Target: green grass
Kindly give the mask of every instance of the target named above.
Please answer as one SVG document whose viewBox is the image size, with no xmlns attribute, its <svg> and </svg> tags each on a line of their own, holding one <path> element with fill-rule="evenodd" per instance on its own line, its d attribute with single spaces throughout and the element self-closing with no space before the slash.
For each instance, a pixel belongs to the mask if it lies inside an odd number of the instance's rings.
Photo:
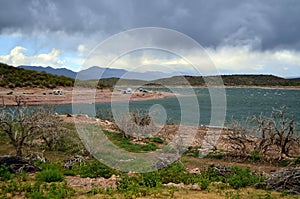
<svg viewBox="0 0 300 199">
<path fill-rule="evenodd" d="M 157 144 L 154 143 L 156 142 L 152 142 L 148 139 L 149 142 L 145 144 L 140 144 L 132 143 L 131 139 L 129 138 L 124 138 L 123 134 L 122 133 L 114 132 L 104 131 L 104 134 L 116 145 L 128 151 L 133 152 L 141 152 L 154 151 L 158 148 Z"/>
</svg>

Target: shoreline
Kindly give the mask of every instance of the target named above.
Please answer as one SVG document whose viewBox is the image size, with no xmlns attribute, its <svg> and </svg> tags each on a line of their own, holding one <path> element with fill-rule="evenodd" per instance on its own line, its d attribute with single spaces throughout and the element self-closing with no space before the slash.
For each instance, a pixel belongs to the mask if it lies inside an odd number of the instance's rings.
<svg viewBox="0 0 300 199">
<path fill-rule="evenodd" d="M 54 89 L 32 88 L 25 88 L 9 89 L 5 88 L 0 91 L 0 97 L 1 103 L 7 106 L 16 106 L 15 98 L 18 96 L 22 97 L 23 101 L 26 105 L 33 106 L 46 105 L 53 106 L 57 105 L 78 104 L 83 104 L 106 103 L 120 101 L 140 101 L 161 99 L 174 96 L 173 93 L 164 92 L 150 91 L 146 93 L 142 92 L 134 92 L 131 94 L 114 93 L 107 89 L 93 89 L 83 88 L 63 87 Z M 62 95 L 54 95 L 55 90 L 62 90 Z M 73 89 L 79 94 L 73 93 Z M 75 96 L 75 101 L 73 100 Z"/>
<path fill-rule="evenodd" d="M 14 88 L 16 89 L 2 88 L 0 91 L 0 97 L 1 103 L 7 106 L 16 106 L 15 97 L 17 96 L 21 96 L 26 104 L 30 106 L 49 105 L 56 105 L 81 104 L 106 103 L 120 101 L 142 101 L 162 99 L 176 96 L 172 93 L 168 92 L 150 91 L 146 93 L 137 91 L 130 94 L 124 94 L 120 93 L 112 92 L 108 89 L 94 89 L 79 87 L 59 87 L 54 89 L 34 88 Z M 212 88 L 235 88 L 240 89 L 245 88 L 266 89 L 275 90 L 273 89 L 284 90 L 300 90 L 300 87 L 266 86 L 267 87 L 255 86 L 225 86 L 223 87 L 209 87 Z M 206 86 L 169 86 L 175 88 L 209 88 Z M 61 95 L 55 95 L 54 92 L 56 90 L 60 90 L 64 93 Z M 144 86 L 144 88 L 162 88 L 164 87 L 158 86 Z M 76 94 L 76 100 L 74 103 L 73 98 L 74 96 L 73 89 L 80 94 Z"/>
</svg>

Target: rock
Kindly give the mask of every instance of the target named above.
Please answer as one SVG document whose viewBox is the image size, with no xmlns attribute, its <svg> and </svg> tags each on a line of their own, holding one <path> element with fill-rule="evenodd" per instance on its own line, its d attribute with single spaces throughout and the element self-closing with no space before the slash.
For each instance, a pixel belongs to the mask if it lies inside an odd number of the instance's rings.
<svg viewBox="0 0 300 199">
<path fill-rule="evenodd" d="M 98 178 L 92 178 L 86 177 L 88 178 L 82 178 L 79 176 L 68 176 L 67 175 L 66 180 L 68 184 L 69 185 L 73 187 L 80 187 L 85 188 L 90 190 L 94 186 L 98 186 L 105 190 L 106 189 L 108 188 L 117 189 L 117 186 L 118 176 L 113 175 L 108 179 L 106 179 L 102 177 Z"/>
<path fill-rule="evenodd" d="M 1 165 L 4 164 L 8 167 L 9 171 L 13 173 L 18 173 L 22 171 L 31 173 L 34 172 L 36 172 L 42 170 L 31 162 L 20 157 L 14 156 L 3 156 L 1 157 L 0 158 L 0 163 Z"/>
<path fill-rule="evenodd" d="M 193 168 L 195 169 L 191 169 L 189 172 L 190 174 L 194 174 L 199 175 L 200 173 L 200 169 L 198 168 Z"/>
<path fill-rule="evenodd" d="M 190 186 L 190 190 L 194 190 L 198 191 L 202 189 L 201 188 L 199 185 L 195 184 Z"/>
<path fill-rule="evenodd" d="M 134 171 L 129 171 L 128 174 L 128 176 L 132 177 L 133 176 L 136 174 Z"/>
<path fill-rule="evenodd" d="M 163 184 L 163 186 L 170 187 L 174 187 L 183 189 L 185 187 L 184 183 L 180 183 L 178 184 L 170 182 L 171 183 L 165 184 Z"/>
<path fill-rule="evenodd" d="M 64 166 L 64 168 L 69 169 L 71 169 L 75 164 L 80 163 L 84 161 L 84 157 L 79 155 L 76 155 L 74 156 L 69 159 L 64 162 L 66 162 Z"/>
</svg>

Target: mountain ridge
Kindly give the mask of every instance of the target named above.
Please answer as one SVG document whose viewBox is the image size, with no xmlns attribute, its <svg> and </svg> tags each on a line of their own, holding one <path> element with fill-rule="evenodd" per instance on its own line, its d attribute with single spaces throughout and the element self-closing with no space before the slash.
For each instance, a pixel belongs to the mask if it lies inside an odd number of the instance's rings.
<svg viewBox="0 0 300 199">
<path fill-rule="evenodd" d="M 141 72 L 137 72 L 125 70 L 126 69 L 107 68 L 96 66 L 92 66 L 79 72 L 75 72 L 71 70 L 64 68 L 57 68 L 57 69 L 49 66 L 45 67 L 39 66 L 31 66 L 21 65 L 17 67 L 20 68 L 41 72 L 44 72 L 49 73 L 55 75 L 60 75 L 68 77 L 75 79 L 76 78 L 80 80 L 94 80 L 98 79 L 101 75 L 101 79 L 108 78 L 115 78 L 132 79 L 136 79 L 145 80 L 149 81 L 157 79 L 170 77 L 177 74 L 178 73 L 166 73 L 157 71 Z"/>
</svg>

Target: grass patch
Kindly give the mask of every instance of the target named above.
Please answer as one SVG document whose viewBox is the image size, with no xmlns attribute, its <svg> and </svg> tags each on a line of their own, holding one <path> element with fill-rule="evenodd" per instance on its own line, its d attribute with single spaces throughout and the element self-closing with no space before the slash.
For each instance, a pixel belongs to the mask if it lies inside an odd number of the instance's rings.
<svg viewBox="0 0 300 199">
<path fill-rule="evenodd" d="M 116 145 L 130 152 L 141 152 L 154 151 L 159 148 L 158 147 L 155 143 L 151 142 L 146 143 L 144 144 L 140 144 L 132 143 L 130 138 L 124 138 L 122 133 L 114 132 L 104 131 L 104 134 Z"/>
<path fill-rule="evenodd" d="M 110 178 L 113 174 L 117 174 L 119 173 L 115 170 L 105 165 L 94 159 L 91 161 L 87 161 L 83 162 L 80 164 L 75 165 L 71 170 L 67 170 L 67 174 L 75 175 L 79 175 L 82 177 L 86 177 L 95 178 L 99 177 Z"/>
</svg>

